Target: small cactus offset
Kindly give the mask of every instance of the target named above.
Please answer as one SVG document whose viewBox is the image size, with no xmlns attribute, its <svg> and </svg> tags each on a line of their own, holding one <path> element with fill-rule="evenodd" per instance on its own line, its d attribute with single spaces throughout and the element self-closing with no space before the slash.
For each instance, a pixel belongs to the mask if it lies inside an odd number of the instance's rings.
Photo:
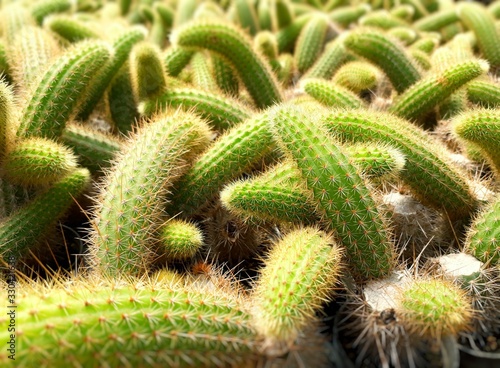
<svg viewBox="0 0 500 368">
<path fill-rule="evenodd" d="M 161 227 L 160 236 L 163 247 L 159 252 L 166 256 L 167 260 L 187 260 L 193 257 L 199 250 L 203 244 L 203 235 L 199 229 L 194 225 L 183 220 L 171 219 Z"/>
</svg>

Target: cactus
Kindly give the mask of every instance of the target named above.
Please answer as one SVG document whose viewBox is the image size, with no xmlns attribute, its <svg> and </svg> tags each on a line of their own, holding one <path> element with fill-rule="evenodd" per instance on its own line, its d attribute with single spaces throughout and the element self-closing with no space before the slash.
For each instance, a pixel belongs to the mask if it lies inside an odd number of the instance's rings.
<svg viewBox="0 0 500 368">
<path fill-rule="evenodd" d="M 189 47 L 204 48 L 221 55 L 229 60 L 243 82 L 258 108 L 264 108 L 282 100 L 281 92 L 269 66 L 265 63 L 260 55 L 256 54 L 252 47 L 251 43 L 247 36 L 231 24 L 219 22 L 210 22 L 206 21 L 187 24 L 176 31 L 171 37 L 173 44 L 185 47 Z"/>
<path fill-rule="evenodd" d="M 303 74 L 312 66 L 317 57 L 321 53 L 326 38 L 329 26 L 328 18 L 322 14 L 311 18 L 302 29 L 296 42 L 294 55 L 297 68 L 298 71 Z"/>
<path fill-rule="evenodd" d="M 107 172 L 103 181 L 100 185 L 100 193 L 94 210 L 93 225 L 90 236 L 91 257 L 96 272 L 111 276 L 121 274 L 139 274 L 145 271 L 154 253 L 151 247 L 155 242 L 155 234 L 161 222 L 161 205 L 165 199 L 168 187 L 172 185 L 173 180 L 180 175 L 185 161 L 207 145 L 210 139 L 210 132 L 204 121 L 192 114 L 179 111 L 172 114 L 159 116 L 141 129 L 116 158 L 115 163 Z"/>
<path fill-rule="evenodd" d="M 130 60 L 131 60 L 130 64 L 132 80 L 132 84 L 135 96 L 138 101 L 144 101 L 148 99 L 152 99 L 160 95 L 166 88 L 166 77 L 165 72 L 160 55 L 160 49 L 151 43 L 146 42 L 142 42 L 135 45 L 131 53 Z"/>
<path fill-rule="evenodd" d="M 352 32 L 345 37 L 344 44 L 347 49 L 367 59 L 382 69 L 387 76 L 398 93 L 402 93 L 404 91 L 420 79 L 421 74 L 418 68 L 410 58 L 406 50 L 401 46 L 388 37 L 378 31 L 366 29 L 360 29 Z"/>
<path fill-rule="evenodd" d="M 167 223 L 163 225 L 160 231 L 160 238 L 162 245 L 162 247 L 159 252 L 163 254 L 169 260 L 186 260 L 192 258 L 199 250 L 203 244 L 203 235 L 199 229 L 193 224 L 182 220 L 174 219 L 170 219 Z"/>
<path fill-rule="evenodd" d="M 309 78 L 302 81 L 302 85 L 306 93 L 311 96 L 319 102 L 326 106 L 334 107 L 355 108 L 361 108 L 364 104 L 360 97 L 348 89 L 335 83 L 319 79 L 313 79 Z"/>
<path fill-rule="evenodd" d="M 209 201 L 222 187 L 227 182 L 238 177 L 273 149 L 274 145 L 268 126 L 269 117 L 265 111 L 239 124 L 225 132 L 213 145 L 197 158 L 185 176 L 181 179 L 173 196 L 169 211 L 176 211 L 170 215 L 181 212 L 183 216 L 188 216 L 193 214 Z"/>
<path fill-rule="evenodd" d="M 104 67 L 100 70 L 98 75 L 93 79 L 86 97 L 79 109 L 78 118 L 83 121 L 87 120 L 113 79 L 128 59 L 132 49 L 136 44 L 144 39 L 145 35 L 145 30 L 139 27 L 133 27 L 129 30 L 125 31 L 117 36 L 112 43 L 114 53 L 113 58 L 106 63 Z"/>
<path fill-rule="evenodd" d="M 484 60 L 473 60 L 459 63 L 446 69 L 441 73 L 434 75 L 427 76 L 416 83 L 397 98 L 389 111 L 401 117 L 409 120 L 416 121 L 440 102 L 451 95 L 455 91 L 471 80 L 487 72 L 490 66 Z"/>
<path fill-rule="evenodd" d="M 167 91 L 159 96 L 158 98 L 147 101 L 139 105 L 139 109 L 142 114 L 146 116 L 150 116 L 156 112 L 165 109 L 169 106 L 174 107 L 178 107 L 195 112 L 212 123 L 217 130 L 224 130 L 231 127 L 244 120 L 249 119 L 252 111 L 237 101 L 230 98 L 226 98 L 218 94 L 195 89 L 185 88 L 175 88 Z"/>
<path fill-rule="evenodd" d="M 102 133 L 83 125 L 75 124 L 68 124 L 63 131 L 60 140 L 67 146 L 71 148 L 78 157 L 79 164 L 89 169 L 92 173 L 96 173 L 103 168 L 109 166 L 113 158 L 122 149 L 122 142 L 112 135 Z"/>
<path fill-rule="evenodd" d="M 32 247 L 44 238 L 56 224 L 58 221 L 74 202 L 74 200 L 89 184 L 90 174 L 87 169 L 78 169 L 67 175 L 39 194 L 32 200 L 22 207 L 16 210 L 7 217 L 0 221 L 0 254 L 5 262 L 11 257 L 17 260 L 26 255 Z"/>
<path fill-rule="evenodd" d="M 466 88 L 467 90 L 467 98 L 472 102 L 483 107 L 495 108 L 500 106 L 500 86 L 498 83 L 490 82 L 486 80 L 481 80 L 477 79 L 467 84 Z"/>
<path fill-rule="evenodd" d="M 95 41 L 80 42 L 73 48 L 57 59 L 48 67 L 42 77 L 30 93 L 28 99 L 28 103 L 25 108 L 17 134 L 18 138 L 24 138 L 35 136 L 57 139 L 60 135 L 67 121 L 76 113 L 75 109 L 78 102 L 95 73 L 106 63 L 110 56 L 110 51 L 107 44 Z"/>
<path fill-rule="evenodd" d="M 97 33 L 89 26 L 70 17 L 64 16 L 56 16 L 50 18 L 46 24 L 49 29 L 57 34 L 71 43 L 75 43 L 87 39 L 98 39 L 99 37 Z"/>
<path fill-rule="evenodd" d="M 414 195 L 423 203 L 438 209 L 445 209 L 449 216 L 456 219 L 467 215 L 478 205 L 478 201 L 473 194 L 470 185 L 463 179 L 464 175 L 450 162 L 443 149 L 425 134 L 422 130 L 408 122 L 385 113 L 377 112 L 363 112 L 357 111 L 334 111 L 323 119 L 331 133 L 341 141 L 358 142 L 382 142 L 400 150 L 406 158 L 406 164 L 400 174 L 401 179 L 411 187 Z"/>
<path fill-rule="evenodd" d="M 184 280 L 170 276 L 163 280 L 144 282 L 131 280 L 127 282 L 100 282 L 93 280 L 77 280 L 63 287 L 55 286 L 43 288 L 39 286 L 19 286 L 18 297 L 16 363 L 16 367 L 51 366 L 55 367 L 70 366 L 100 367 L 104 365 L 146 367 L 161 365 L 180 367 L 221 365 L 235 365 L 253 358 L 259 345 L 258 337 L 251 323 L 251 317 L 244 308 L 242 300 L 219 289 L 213 290 L 192 285 L 183 286 Z M 9 342 L 8 318 L 3 318 L 1 338 Z M 0 361 L 8 361 L 7 352 L 0 352 Z M 7 291 L 2 291 L 2 296 L 7 297 Z"/>
<path fill-rule="evenodd" d="M 4 159 L 3 166 L 6 178 L 12 183 L 28 187 L 31 186 L 47 186 L 61 179 L 72 171 L 77 168 L 77 158 L 69 148 L 54 141 L 48 139 L 37 137 L 33 137 L 17 142 L 13 148 L 8 151 Z"/>
<path fill-rule="evenodd" d="M 65 12 L 71 9 L 72 5 L 72 0 L 42 0 L 33 5 L 30 10 L 32 17 L 34 18 L 38 25 L 41 25 L 46 17 L 52 14 Z"/>
<path fill-rule="evenodd" d="M 340 271 L 341 250 L 331 237 L 318 229 L 306 227 L 302 229 L 293 231 L 277 242 L 267 256 L 252 295 L 253 307 L 252 313 L 256 330 L 265 338 L 265 345 L 277 344 L 283 342 L 290 344 L 297 338 L 300 331 L 315 319 L 314 313 L 324 301 L 331 299 L 334 286 Z"/>
<path fill-rule="evenodd" d="M 290 106 L 284 106 L 273 110 L 271 124 L 279 145 L 285 153 L 295 161 L 322 214 L 322 218 L 332 230 L 336 231 L 342 243 L 346 248 L 351 267 L 355 275 L 361 278 L 380 277 L 392 271 L 394 255 L 384 215 L 378 209 L 376 203 L 362 178 L 357 167 L 352 164 L 350 159 L 332 140 L 321 125 L 304 111 L 300 111 Z"/>
<path fill-rule="evenodd" d="M 380 78 L 380 71 L 370 63 L 353 61 L 345 64 L 339 68 L 333 77 L 332 81 L 351 90 L 356 93 L 359 93 L 364 90 L 373 89 L 377 84 Z"/>
<path fill-rule="evenodd" d="M 340 36 L 334 40 L 329 42 L 325 47 L 323 52 L 307 72 L 303 78 L 320 78 L 327 79 L 331 78 L 334 74 L 341 66 L 343 64 L 350 60 L 352 57 L 347 51 L 343 43 L 344 37 Z"/>
<path fill-rule="evenodd" d="M 493 267 L 499 263 L 500 255 L 500 247 L 498 237 L 500 218 L 500 197 L 497 195 L 475 218 L 468 230 L 465 242 L 465 247 L 464 251 L 472 255 L 476 258 L 490 267 Z"/>
<path fill-rule="evenodd" d="M 486 157 L 497 174 L 500 174 L 500 142 L 499 138 L 500 132 L 500 114 L 498 109 L 479 109 L 467 112 L 455 119 L 453 129 L 455 134 L 461 139 L 470 142 L 479 147 L 482 152 Z"/>
<path fill-rule="evenodd" d="M 420 336 L 424 335 L 429 337 L 438 338 L 450 335 L 456 335 L 462 330 L 466 329 L 471 321 L 473 313 L 471 303 L 464 290 L 448 281 L 437 279 L 431 279 L 421 278 L 408 283 L 403 289 L 399 297 L 399 305 L 397 309 L 398 315 L 402 320 L 402 324 L 413 334 Z"/>
<path fill-rule="evenodd" d="M 0 164 L 1 164 L 7 151 L 11 148 L 14 142 L 15 134 L 15 113 L 16 111 L 14 101 L 14 95 L 12 90 L 4 81 L 0 81 Z"/>
</svg>

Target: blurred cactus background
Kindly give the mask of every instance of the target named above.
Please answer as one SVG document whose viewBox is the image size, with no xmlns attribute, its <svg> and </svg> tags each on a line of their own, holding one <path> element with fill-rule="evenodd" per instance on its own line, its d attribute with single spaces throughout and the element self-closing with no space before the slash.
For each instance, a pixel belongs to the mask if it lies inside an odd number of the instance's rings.
<svg viewBox="0 0 500 368">
<path fill-rule="evenodd" d="M 397 0 L 0 0 L 0 209 L 0 366 L 5 367 L 192 367 L 338 368 L 500 367 L 500 1 Z"/>
</svg>

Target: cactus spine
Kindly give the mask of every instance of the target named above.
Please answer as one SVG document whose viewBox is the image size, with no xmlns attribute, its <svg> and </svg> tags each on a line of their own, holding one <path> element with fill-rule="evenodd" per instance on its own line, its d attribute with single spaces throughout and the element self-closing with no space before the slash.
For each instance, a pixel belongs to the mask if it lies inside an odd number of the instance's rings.
<svg viewBox="0 0 500 368">
<path fill-rule="evenodd" d="M 243 82 L 255 103 L 257 107 L 264 108 L 282 100 L 281 92 L 268 64 L 266 64 L 262 57 L 253 50 L 251 42 L 246 35 L 239 30 L 234 25 L 218 22 L 209 22 L 207 21 L 190 23 L 179 29 L 172 36 L 172 43 L 180 46 L 189 47 L 204 48 L 217 53 L 229 60 Z"/>
</svg>

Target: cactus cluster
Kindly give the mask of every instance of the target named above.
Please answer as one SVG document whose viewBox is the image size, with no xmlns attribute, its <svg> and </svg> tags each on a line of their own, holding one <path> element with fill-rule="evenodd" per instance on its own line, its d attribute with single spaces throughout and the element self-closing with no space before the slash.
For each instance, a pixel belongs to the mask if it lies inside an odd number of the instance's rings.
<svg viewBox="0 0 500 368">
<path fill-rule="evenodd" d="M 358 366 L 458 366 L 458 345 L 500 337 L 500 145 L 500 0 L 487 4 L 449 0 L 108 0 L 9 0 L 0 4 L 0 248 L 2 297 L 15 312 L 0 313 L 1 365 L 20 367 L 59 367 L 338 366 L 343 351 Z M 477 271 L 457 275 L 441 256 L 453 258 L 457 253 L 478 263 Z M 325 332 L 326 323 L 334 323 L 333 335 Z"/>
</svg>

